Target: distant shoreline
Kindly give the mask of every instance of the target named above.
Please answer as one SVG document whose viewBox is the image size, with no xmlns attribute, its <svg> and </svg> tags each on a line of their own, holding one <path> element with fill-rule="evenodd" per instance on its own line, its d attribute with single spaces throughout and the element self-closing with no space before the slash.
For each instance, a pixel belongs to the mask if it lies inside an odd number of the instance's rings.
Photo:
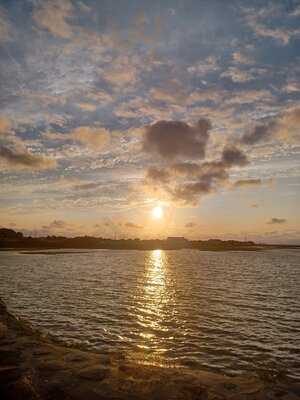
<svg viewBox="0 0 300 400">
<path fill-rule="evenodd" d="M 163 240 L 159 239 L 150 239 L 146 240 L 138 239 L 110 239 L 98 237 L 85 236 L 69 238 L 60 236 L 34 237 L 25 237 L 21 232 L 17 232 L 11 229 L 0 228 L 0 250 L 18 250 L 22 251 L 53 250 L 75 249 L 86 250 L 99 249 L 122 250 L 168 250 L 191 249 L 206 251 L 257 251 L 269 249 L 300 249 L 300 245 L 282 245 L 260 244 L 250 241 L 224 240 L 215 239 L 203 240 L 189 240 L 183 237 L 169 237 Z"/>
</svg>

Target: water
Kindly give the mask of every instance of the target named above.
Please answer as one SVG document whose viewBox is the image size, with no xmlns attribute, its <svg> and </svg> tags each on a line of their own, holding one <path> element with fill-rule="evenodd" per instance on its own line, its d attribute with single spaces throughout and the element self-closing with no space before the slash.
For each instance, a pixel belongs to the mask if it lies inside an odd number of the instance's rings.
<svg viewBox="0 0 300 400">
<path fill-rule="evenodd" d="M 300 379 L 300 250 L 277 250 L 258 252 L 202 252 L 195 250 L 167 251 L 120 251 L 98 250 L 80 254 L 63 254 L 49 255 L 0 252 L 0 295 L 6 302 L 12 312 L 27 319 L 34 325 L 66 341 L 106 352 L 124 352 L 127 356 L 152 363 L 180 365 L 195 369 L 207 369 L 229 374 L 237 374 L 264 369 L 274 369 L 285 372 L 294 379 Z"/>
</svg>

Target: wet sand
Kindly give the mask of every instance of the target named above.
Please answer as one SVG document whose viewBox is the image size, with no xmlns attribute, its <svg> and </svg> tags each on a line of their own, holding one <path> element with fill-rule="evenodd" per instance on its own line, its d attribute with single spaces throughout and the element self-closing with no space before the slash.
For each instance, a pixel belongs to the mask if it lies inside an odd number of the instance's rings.
<svg viewBox="0 0 300 400">
<path fill-rule="evenodd" d="M 229 377 L 208 372 L 196 372 L 183 369 L 138 364 L 128 360 L 123 355 L 113 354 L 108 356 L 95 352 L 90 352 L 64 346 L 44 337 L 25 322 L 16 318 L 8 312 L 4 303 L 0 299 L 0 400 L 85 400 L 108 399 L 122 400 L 147 399 L 181 399 L 185 400 L 194 399 L 222 400 L 227 399 L 235 400 L 252 399 L 261 400 L 266 399 L 295 400 L 300 398 L 300 386 L 290 382 L 286 377 L 267 374 L 263 376 Z"/>
</svg>

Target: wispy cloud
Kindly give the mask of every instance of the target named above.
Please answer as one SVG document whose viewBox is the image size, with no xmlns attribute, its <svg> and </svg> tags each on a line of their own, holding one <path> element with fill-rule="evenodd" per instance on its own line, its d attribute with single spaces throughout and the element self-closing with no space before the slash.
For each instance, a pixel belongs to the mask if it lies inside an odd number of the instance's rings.
<svg viewBox="0 0 300 400">
<path fill-rule="evenodd" d="M 12 39 L 12 27 L 7 14 L 3 8 L 1 6 L 0 9 L 0 42 L 4 42 L 9 40 Z"/>
<path fill-rule="evenodd" d="M 279 218 L 273 217 L 269 222 L 268 220 L 268 224 L 283 224 L 287 222 L 287 220 L 283 218 Z"/>
<path fill-rule="evenodd" d="M 9 167 L 16 168 L 26 168 L 34 170 L 46 170 L 51 169 L 56 167 L 56 161 L 39 155 L 32 154 L 26 151 L 22 151 L 10 148 L 4 145 L 0 145 L 0 159 L 4 161 Z"/>
</svg>

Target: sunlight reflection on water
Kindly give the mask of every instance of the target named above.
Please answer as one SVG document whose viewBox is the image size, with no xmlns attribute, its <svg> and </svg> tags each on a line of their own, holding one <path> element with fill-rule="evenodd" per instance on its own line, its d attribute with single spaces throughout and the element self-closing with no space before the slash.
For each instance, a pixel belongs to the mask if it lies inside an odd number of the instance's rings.
<svg viewBox="0 0 300 400">
<path fill-rule="evenodd" d="M 155 333 L 163 328 L 161 324 L 161 319 L 163 316 L 162 308 L 168 300 L 166 291 L 165 272 L 166 267 L 165 262 L 166 254 L 161 250 L 154 250 L 150 252 L 145 264 L 146 269 L 145 273 L 144 292 L 143 298 L 144 308 L 143 306 L 144 313 L 140 315 L 139 322 L 145 330 L 140 332 L 140 336 L 144 341 L 138 346 L 142 348 L 149 349 L 149 342 L 151 343 L 155 338 Z"/>
</svg>

